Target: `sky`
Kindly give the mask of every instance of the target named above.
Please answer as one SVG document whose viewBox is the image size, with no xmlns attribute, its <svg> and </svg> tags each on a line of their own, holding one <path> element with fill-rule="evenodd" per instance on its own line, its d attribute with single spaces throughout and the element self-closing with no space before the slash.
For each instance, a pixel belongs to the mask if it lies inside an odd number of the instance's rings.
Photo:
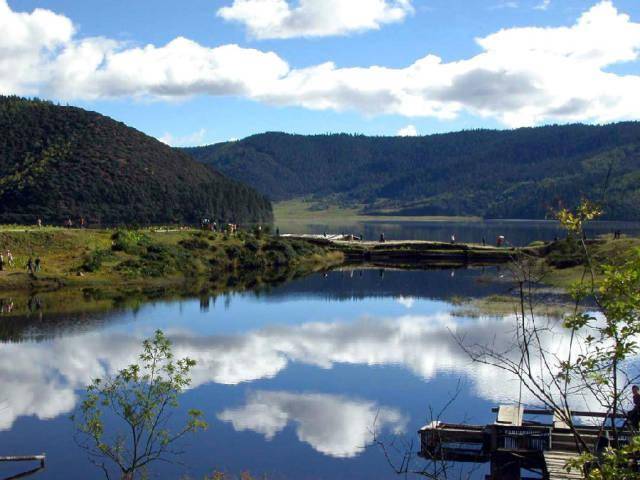
<svg viewBox="0 0 640 480">
<path fill-rule="evenodd" d="M 137 0 L 0 0 L 0 94 L 35 96 L 98 111 L 175 146 L 201 145 L 241 138 L 266 131 L 282 131 L 305 134 L 343 132 L 373 135 L 420 135 L 474 128 L 509 128 L 571 122 L 602 123 L 640 119 L 640 0 Z"/>
</svg>

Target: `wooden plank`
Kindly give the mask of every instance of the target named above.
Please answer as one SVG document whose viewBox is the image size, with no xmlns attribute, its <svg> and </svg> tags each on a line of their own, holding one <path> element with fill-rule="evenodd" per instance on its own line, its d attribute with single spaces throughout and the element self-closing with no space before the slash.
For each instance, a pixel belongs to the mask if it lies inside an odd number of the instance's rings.
<svg viewBox="0 0 640 480">
<path fill-rule="evenodd" d="M 577 458 L 577 454 L 568 452 L 550 451 L 545 451 L 544 454 L 546 478 L 550 480 L 580 480 L 584 479 L 584 475 L 581 472 L 574 469 L 570 472 L 567 471 L 565 467 L 568 462 L 573 458 Z"/>
<path fill-rule="evenodd" d="M 43 462 L 47 457 L 43 454 L 41 455 L 18 456 L 0 456 L 0 462 L 8 462 L 29 461 L 39 461 Z"/>
</svg>

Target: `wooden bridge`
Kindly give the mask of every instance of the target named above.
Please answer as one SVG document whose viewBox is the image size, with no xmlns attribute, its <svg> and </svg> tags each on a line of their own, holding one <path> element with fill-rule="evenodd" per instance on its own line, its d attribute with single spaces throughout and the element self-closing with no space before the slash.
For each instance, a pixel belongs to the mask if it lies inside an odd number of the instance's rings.
<svg viewBox="0 0 640 480">
<path fill-rule="evenodd" d="M 539 415 L 553 415 L 553 412 L 545 410 L 527 410 L 514 407 L 500 407 L 495 424 L 483 425 L 451 424 L 434 421 L 419 430 L 421 441 L 421 454 L 424 458 L 435 461 L 454 462 L 490 463 L 490 473 L 487 480 L 520 480 L 522 470 L 534 472 L 544 478 L 552 480 L 584 478 L 583 472 L 574 470 L 570 472 L 566 469 L 567 462 L 572 458 L 577 457 L 582 449 L 578 444 L 574 432 L 569 429 L 565 423 L 555 417 L 553 424 L 543 424 L 523 421 L 524 414 Z M 581 425 L 576 429 L 582 440 L 590 451 L 597 452 L 608 446 L 619 446 L 628 444 L 631 434 L 626 431 L 616 431 L 615 439 L 611 428 Z M 581 416 L 605 418 L 606 414 L 586 412 L 571 412 L 572 417 Z"/>
</svg>

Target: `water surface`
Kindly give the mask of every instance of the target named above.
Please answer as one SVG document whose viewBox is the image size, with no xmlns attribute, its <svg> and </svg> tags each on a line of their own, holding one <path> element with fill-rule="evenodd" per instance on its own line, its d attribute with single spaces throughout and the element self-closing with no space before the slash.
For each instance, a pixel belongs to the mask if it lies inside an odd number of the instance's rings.
<svg viewBox="0 0 640 480">
<path fill-rule="evenodd" d="M 474 222 L 464 221 L 420 222 L 378 221 L 352 222 L 341 225 L 327 225 L 311 221 L 305 224 L 285 225 L 281 228 L 281 233 L 308 233 L 312 234 L 337 233 L 364 235 L 366 239 L 377 240 L 382 232 L 386 239 L 415 240 L 450 241 L 451 235 L 455 235 L 456 240 L 462 242 L 480 243 L 483 237 L 488 244 L 494 244 L 498 236 L 504 236 L 509 243 L 515 246 L 527 245 L 536 240 L 550 241 L 556 238 L 562 238 L 566 234 L 556 221 L 513 220 L 486 220 Z M 602 221 L 589 223 L 585 229 L 589 237 L 600 235 L 609 234 L 619 229 L 623 234 L 640 235 L 640 222 L 616 222 Z"/>
<path fill-rule="evenodd" d="M 202 409 L 211 427 L 187 441 L 181 465 L 158 464 L 155 478 L 179 478 L 183 473 L 199 479 L 216 469 L 236 473 L 246 470 L 275 479 L 354 479 L 395 478 L 379 449 L 371 443 L 374 427 L 385 440 L 397 436 L 416 441 L 416 431 L 459 390 L 458 397 L 445 413 L 448 421 L 491 422 L 490 408 L 500 401 L 513 401 L 519 393 L 518 385 L 505 379 L 502 373 L 471 363 L 454 338 L 463 337 L 471 342 L 512 342 L 514 329 L 510 319 L 461 316 L 454 299 L 508 292 L 510 286 L 500 280 L 500 270 L 488 269 L 414 271 L 372 270 L 347 270 L 314 275 L 274 288 L 249 293 L 149 303 L 134 310 L 125 309 L 69 322 L 44 315 L 21 319 L 29 325 L 20 339 L 0 342 L 0 453 L 5 454 L 47 453 L 47 468 L 37 478 L 96 479 L 100 474 L 73 440 L 73 425 L 69 419 L 90 379 L 113 373 L 136 359 L 141 341 L 159 327 L 173 340 L 176 354 L 196 359 L 192 388 L 182 396 L 177 420 L 190 408 Z M 1 465 L 0 478 L 18 467 Z"/>
</svg>

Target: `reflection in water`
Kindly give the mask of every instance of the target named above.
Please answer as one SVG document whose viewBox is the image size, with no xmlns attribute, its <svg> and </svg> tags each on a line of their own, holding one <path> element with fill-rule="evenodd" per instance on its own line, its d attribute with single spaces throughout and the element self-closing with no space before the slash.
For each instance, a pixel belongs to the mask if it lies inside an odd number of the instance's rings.
<svg viewBox="0 0 640 480">
<path fill-rule="evenodd" d="M 396 409 L 379 406 L 373 402 L 352 399 L 337 395 L 312 393 L 298 394 L 280 391 L 255 391 L 249 395 L 245 405 L 239 408 L 227 409 L 218 414 L 218 419 L 231 423 L 236 431 L 251 430 L 261 434 L 270 440 L 289 423 L 295 424 L 298 439 L 311 445 L 318 452 L 335 457 L 354 457 L 373 441 L 373 425 L 379 430 L 388 429 L 395 433 L 403 433 L 408 420 Z"/>
<path fill-rule="evenodd" d="M 386 474 L 384 459 L 375 449 L 362 450 L 369 442 L 376 412 L 382 412 L 377 425 L 394 432 L 406 427 L 406 438 L 415 439 L 415 429 L 422 425 L 430 405 L 437 409 L 445 403 L 461 378 L 465 387 L 450 419 L 491 421 L 490 406 L 496 402 L 512 402 L 518 398 L 519 384 L 495 369 L 470 362 L 454 337 L 462 337 L 467 344 L 491 345 L 506 352 L 515 340 L 514 318 L 467 318 L 447 300 L 453 297 L 475 297 L 508 292 L 509 284 L 499 281 L 497 269 L 449 271 L 397 271 L 372 269 L 319 274 L 253 293 L 227 295 L 217 301 L 205 295 L 181 301 L 158 300 L 144 305 L 127 299 L 113 312 L 113 299 L 42 296 L 40 302 L 14 298 L 14 313 L 0 315 L 0 374 L 0 451 L 47 451 L 49 463 L 41 478 L 93 479 L 92 466 L 75 460 L 82 454 L 73 443 L 70 423 L 65 417 L 77 404 L 84 388 L 93 378 L 111 374 L 136 360 L 142 340 L 161 327 L 172 340 L 176 357 L 189 356 L 197 361 L 190 390 L 181 400 L 182 407 L 203 409 L 208 420 L 215 425 L 185 452 L 185 463 L 191 465 L 191 478 L 201 478 L 215 466 L 235 473 L 247 469 L 260 473 L 275 472 L 268 478 L 376 478 Z M 542 344 L 550 352 L 567 352 L 570 339 L 559 329 L 555 335 L 545 331 Z M 49 313 L 54 306 L 83 306 L 79 314 Z M 533 404 L 535 400 L 525 396 L 522 401 Z M 241 435 L 242 430 L 259 433 Z M 289 461 L 294 454 L 299 462 Z"/>
<path fill-rule="evenodd" d="M 430 379 L 440 372 L 454 372 L 467 376 L 477 392 L 483 399 L 512 401 L 518 394 L 518 385 L 505 379 L 502 373 L 493 368 L 471 363 L 453 336 L 461 337 L 469 344 L 494 345 L 496 350 L 505 351 L 513 345 L 515 328 L 512 317 L 501 319 L 464 320 L 447 313 L 430 315 L 408 315 L 392 318 L 376 318 L 365 316 L 353 322 L 313 322 L 292 326 L 272 326 L 236 335 L 201 336 L 187 331 L 167 331 L 174 344 L 174 353 L 178 359 L 187 356 L 196 360 L 197 364 L 192 373 L 192 388 L 211 382 L 230 385 L 274 377 L 292 362 L 328 369 L 338 364 L 367 365 L 400 365 L 423 379 Z M 7 344 L 0 352 L 0 382 L 5 392 L 6 408 L 0 412 L 0 430 L 9 428 L 18 416 L 34 415 L 44 420 L 72 410 L 77 400 L 75 391 L 89 383 L 91 379 L 111 374 L 134 361 L 139 351 L 142 337 L 120 333 L 94 334 L 57 339 L 47 344 Z M 546 350 L 557 353 L 567 352 L 569 335 L 559 332 L 554 335 L 549 333 L 544 340 Z"/>
</svg>

